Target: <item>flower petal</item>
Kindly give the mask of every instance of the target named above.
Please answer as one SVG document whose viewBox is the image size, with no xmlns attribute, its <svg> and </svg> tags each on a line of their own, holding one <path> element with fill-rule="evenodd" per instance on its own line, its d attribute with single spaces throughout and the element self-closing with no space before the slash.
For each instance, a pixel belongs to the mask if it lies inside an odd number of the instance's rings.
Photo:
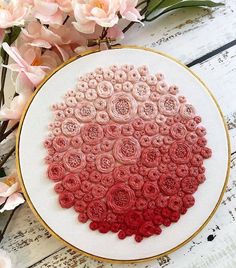
<svg viewBox="0 0 236 268">
<path fill-rule="evenodd" d="M 15 47 L 10 47 L 5 41 L 2 45 L 3 48 L 6 52 L 18 65 L 22 67 L 26 67 L 28 66 L 27 62 L 23 59 L 19 52 Z"/>
<path fill-rule="evenodd" d="M 78 22 L 72 22 L 73 26 L 75 27 L 77 31 L 87 34 L 91 34 L 94 33 L 95 28 L 96 24 L 94 21 L 89 21 L 91 22 L 88 22 L 84 24 L 82 24 Z"/>
<path fill-rule="evenodd" d="M 9 186 L 6 184 L 2 182 L 0 182 L 0 197 L 4 197 L 5 192 L 9 189 Z"/>
<path fill-rule="evenodd" d="M 6 200 L 6 198 L 4 197 L 0 197 L 0 207 Z"/>
<path fill-rule="evenodd" d="M 43 14 L 45 16 L 50 16 L 54 15 L 57 12 L 58 8 L 58 4 L 56 3 L 52 3 L 51 1 L 51 3 L 47 1 L 35 0 L 34 2 L 35 6 L 34 7 L 37 11 L 39 13 Z"/>
<path fill-rule="evenodd" d="M 30 44 L 31 46 L 40 47 L 44 48 L 49 49 L 52 47 L 50 43 L 44 40 L 38 39 L 37 40 L 33 40 Z"/>
<path fill-rule="evenodd" d="M 12 210 L 19 205 L 25 202 L 24 198 L 23 198 L 22 194 L 18 193 L 15 193 L 13 194 L 9 197 L 8 198 L 4 206 L 0 211 L 1 212 L 5 211 L 6 210 Z"/>
</svg>

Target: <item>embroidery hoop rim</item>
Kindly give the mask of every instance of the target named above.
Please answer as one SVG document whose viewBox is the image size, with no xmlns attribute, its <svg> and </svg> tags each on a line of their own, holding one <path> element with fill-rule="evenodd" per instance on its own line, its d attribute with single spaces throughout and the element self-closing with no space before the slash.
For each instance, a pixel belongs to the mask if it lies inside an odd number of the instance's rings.
<svg viewBox="0 0 236 268">
<path fill-rule="evenodd" d="M 153 256 L 138 259 L 126 260 L 114 259 L 106 258 L 94 255 L 90 253 L 84 251 L 78 248 L 66 241 L 51 229 L 43 219 L 38 212 L 34 206 L 26 189 L 21 171 L 19 152 L 20 137 L 25 117 L 30 106 L 35 97 L 42 87 L 54 74 L 65 66 L 76 60 L 80 58 L 100 51 L 99 49 L 89 50 L 83 52 L 63 63 L 59 66 L 52 72 L 46 76 L 36 89 L 30 98 L 23 112 L 19 123 L 19 127 L 17 131 L 16 140 L 16 165 L 19 181 L 22 191 L 31 210 L 39 222 L 48 230 L 51 235 L 61 241 L 65 245 L 71 249 L 79 253 L 92 258 L 99 261 L 103 261 L 113 263 L 125 264 L 138 263 L 144 262 L 156 259 L 173 252 L 177 250 L 186 244 L 193 239 L 196 235 L 200 233 L 203 229 L 209 222 L 215 213 L 219 206 L 221 202 L 226 189 L 227 184 L 229 179 L 230 169 L 230 163 L 231 149 L 229 133 L 227 127 L 222 111 L 216 99 L 207 86 L 198 75 L 195 74 L 192 70 L 182 63 L 173 57 L 164 52 L 152 49 L 139 46 L 115 46 L 111 49 L 120 49 L 125 48 L 143 50 L 152 52 L 163 56 L 168 58 L 187 70 L 191 74 L 199 81 L 203 88 L 208 94 L 213 101 L 216 107 L 220 114 L 223 123 L 227 141 L 228 153 L 227 169 L 224 184 L 220 195 L 216 204 L 214 208 L 210 214 L 204 222 L 192 235 L 182 242 L 169 250 Z"/>
</svg>

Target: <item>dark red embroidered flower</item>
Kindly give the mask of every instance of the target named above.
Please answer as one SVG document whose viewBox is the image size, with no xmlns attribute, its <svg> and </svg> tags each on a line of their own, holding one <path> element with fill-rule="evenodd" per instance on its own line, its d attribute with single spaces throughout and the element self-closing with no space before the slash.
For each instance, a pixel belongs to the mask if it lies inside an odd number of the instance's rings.
<svg viewBox="0 0 236 268">
<path fill-rule="evenodd" d="M 93 221 L 100 221 L 104 220 L 106 216 L 107 210 L 106 204 L 102 201 L 98 200 L 94 200 L 88 204 L 87 210 L 87 214 L 90 220 L 91 219 Z"/>
<path fill-rule="evenodd" d="M 70 174 L 67 174 L 64 178 L 62 182 L 62 184 L 66 190 L 73 192 L 77 191 L 80 187 L 81 183 L 79 177 L 77 175 L 69 173 Z"/>
<path fill-rule="evenodd" d="M 48 167 L 48 172 L 47 170 L 48 178 L 55 181 L 59 181 L 62 180 L 65 175 L 65 170 L 63 166 L 61 164 L 57 163 L 51 163 Z"/>
<path fill-rule="evenodd" d="M 158 165 L 160 161 L 160 151 L 156 148 L 149 147 L 144 149 L 143 149 L 141 157 L 142 164 L 147 167 L 154 167 L 158 166 Z"/>
<path fill-rule="evenodd" d="M 74 202 L 74 195 L 72 193 L 68 192 L 65 192 L 65 191 L 59 194 L 59 202 L 61 206 L 61 207 L 65 208 L 69 208 L 73 206 Z"/>
<path fill-rule="evenodd" d="M 173 175 L 169 174 L 166 175 L 164 174 L 160 176 L 159 183 L 160 190 L 161 190 L 163 194 L 170 196 L 175 194 L 179 191 L 180 185 L 179 179 Z"/>
<path fill-rule="evenodd" d="M 57 183 L 56 185 L 55 183 L 54 190 L 56 193 L 62 193 L 63 192 L 65 188 L 63 187 L 62 183 Z"/>
<path fill-rule="evenodd" d="M 140 175 L 136 174 L 132 175 L 134 174 L 130 175 L 129 179 L 129 183 L 130 187 L 134 190 L 141 190 L 143 186 L 144 182 L 143 177 Z"/>
<path fill-rule="evenodd" d="M 133 210 L 131 211 L 129 211 L 125 216 L 125 222 L 128 227 L 132 229 L 137 229 L 142 223 L 143 222 L 143 218 L 140 212 Z"/>
<path fill-rule="evenodd" d="M 186 177 L 182 179 L 181 183 L 181 187 L 184 192 L 189 194 L 193 194 L 197 189 L 198 188 L 198 184 L 197 180 L 193 177 Z"/>
<path fill-rule="evenodd" d="M 170 156 L 173 162 L 177 164 L 183 164 L 188 163 L 191 157 L 191 150 L 189 145 L 185 142 L 174 142 L 170 147 L 169 154 L 170 152 Z"/>
<path fill-rule="evenodd" d="M 157 182 L 154 182 L 146 181 L 143 186 L 143 194 L 145 198 L 155 200 L 157 197 L 159 193 L 159 189 L 157 185 Z"/>
<path fill-rule="evenodd" d="M 183 199 L 183 203 L 184 207 L 189 208 L 193 206 L 195 202 L 195 200 L 193 196 L 189 194 L 188 194 L 184 196 Z"/>
<path fill-rule="evenodd" d="M 127 211 L 132 208 L 135 202 L 135 195 L 133 191 L 130 187 L 123 183 L 118 183 L 120 184 L 116 184 L 109 189 L 106 197 L 108 206 L 116 213 L 123 213 Z"/>
<path fill-rule="evenodd" d="M 174 211 L 179 211 L 181 208 L 183 204 L 183 203 L 182 199 L 178 196 L 171 196 L 168 201 L 168 207 Z"/>
</svg>

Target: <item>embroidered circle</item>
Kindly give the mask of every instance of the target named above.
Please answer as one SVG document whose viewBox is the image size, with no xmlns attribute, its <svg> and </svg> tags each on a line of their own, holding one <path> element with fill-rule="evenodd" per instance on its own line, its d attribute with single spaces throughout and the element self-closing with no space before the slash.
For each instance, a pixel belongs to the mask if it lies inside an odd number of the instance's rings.
<svg viewBox="0 0 236 268">
<path fill-rule="evenodd" d="M 91 231 L 98 231 L 102 236 L 110 232 L 116 234 L 119 239 L 125 239 L 131 235 L 138 244 L 152 235 L 161 235 L 162 227 L 167 227 L 177 222 L 199 200 L 195 200 L 195 193 L 207 178 L 204 163 L 215 153 L 207 145 L 207 130 L 202 124 L 202 118 L 197 115 L 197 110 L 183 95 L 179 95 L 182 89 L 175 85 L 169 86 L 162 73 L 151 74 L 147 65 L 137 66 L 126 64 L 121 66 L 113 65 L 108 68 L 98 68 L 92 72 L 82 75 L 73 89 L 68 90 L 63 102 L 54 104 L 52 109 L 56 119 L 49 124 L 49 136 L 45 137 L 44 146 L 47 153 L 45 160 L 47 167 L 47 176 L 54 184 L 54 191 L 58 196 L 59 205 L 64 209 L 73 209 L 77 216 L 78 224 L 88 224 Z"/>
</svg>

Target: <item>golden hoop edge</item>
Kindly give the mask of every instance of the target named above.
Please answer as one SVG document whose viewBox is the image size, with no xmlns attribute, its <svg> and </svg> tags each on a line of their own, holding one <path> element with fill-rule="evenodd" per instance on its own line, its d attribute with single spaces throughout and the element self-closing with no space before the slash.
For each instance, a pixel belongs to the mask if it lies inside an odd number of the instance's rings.
<svg viewBox="0 0 236 268">
<path fill-rule="evenodd" d="M 25 117 L 30 106 L 34 98 L 39 91 L 46 82 L 58 71 L 68 64 L 76 60 L 81 57 L 95 53 L 100 51 L 98 50 L 88 50 L 70 59 L 59 66 L 44 79 L 36 89 L 30 98 L 22 114 L 17 133 L 16 138 L 16 164 L 18 176 L 22 191 L 30 208 L 35 216 L 39 221 L 52 235 L 58 239 L 64 244 L 73 250 L 88 257 L 90 257 L 99 261 L 105 261 L 105 262 L 126 264 L 131 263 L 138 263 L 148 261 L 159 258 L 163 256 L 171 253 L 177 250 L 186 244 L 202 231 L 202 230 L 209 222 L 212 218 L 219 206 L 223 197 L 228 182 L 230 171 L 230 163 L 231 149 L 229 133 L 227 127 L 222 111 L 216 99 L 204 82 L 193 71 L 173 57 L 163 52 L 148 48 L 137 46 L 117 46 L 112 49 L 118 49 L 127 48 L 143 50 L 149 51 L 154 53 L 159 54 L 170 59 L 176 63 L 183 67 L 188 71 L 201 83 L 203 87 L 210 96 L 214 102 L 219 112 L 222 119 L 226 135 L 227 140 L 228 152 L 228 163 L 225 181 L 219 198 L 214 208 L 208 217 L 202 225 L 187 239 L 178 245 L 171 249 L 167 251 L 157 255 L 145 258 L 140 259 L 126 260 L 121 260 L 105 258 L 98 256 L 92 254 L 84 251 L 72 245 L 57 234 L 53 231 L 41 217 L 35 208 L 31 201 L 24 184 L 21 172 L 19 156 L 19 147 L 20 137 L 21 131 Z"/>
</svg>

